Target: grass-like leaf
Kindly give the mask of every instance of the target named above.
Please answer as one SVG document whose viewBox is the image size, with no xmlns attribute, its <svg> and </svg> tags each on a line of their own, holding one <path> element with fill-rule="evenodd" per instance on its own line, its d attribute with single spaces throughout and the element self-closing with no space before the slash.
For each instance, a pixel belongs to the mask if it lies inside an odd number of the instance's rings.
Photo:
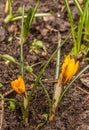
<svg viewBox="0 0 89 130">
<path fill-rule="evenodd" d="M 29 9 L 27 15 L 27 17 L 24 23 L 23 32 L 23 38 L 25 39 L 27 36 L 30 28 L 31 28 L 33 20 L 34 20 L 35 14 L 37 10 L 39 4 L 39 0 L 38 0 L 37 4 L 36 4 L 34 9 L 32 8 Z"/>
</svg>

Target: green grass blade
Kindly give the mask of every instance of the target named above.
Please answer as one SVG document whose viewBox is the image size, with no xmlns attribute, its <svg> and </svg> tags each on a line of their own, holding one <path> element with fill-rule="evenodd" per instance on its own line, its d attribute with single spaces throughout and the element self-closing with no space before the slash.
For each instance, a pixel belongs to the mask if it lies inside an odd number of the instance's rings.
<svg viewBox="0 0 89 130">
<path fill-rule="evenodd" d="M 20 14 L 15 14 L 12 16 L 8 18 L 10 19 L 6 20 L 5 18 L 4 22 L 6 23 L 16 21 L 22 19 L 22 15 Z M 52 15 L 51 13 L 36 13 L 34 17 L 42 17 Z M 25 14 L 24 17 L 25 20 L 27 18 L 27 14 Z"/>
<path fill-rule="evenodd" d="M 87 2 L 87 7 L 85 17 L 86 18 L 84 24 L 85 24 L 84 33 L 84 40 L 88 42 L 89 42 L 89 2 Z M 86 8 L 86 3 L 85 6 Z"/>
<path fill-rule="evenodd" d="M 23 49 L 23 45 L 24 41 L 23 37 L 24 25 L 24 7 L 23 5 L 22 14 L 22 23 L 21 30 L 21 34 L 20 47 L 20 57 L 21 69 L 21 74 L 24 79 L 24 62 Z"/>
<path fill-rule="evenodd" d="M 70 22 L 72 33 L 73 40 L 74 44 L 74 54 L 77 54 L 77 47 L 76 38 L 76 34 L 75 29 L 74 22 L 71 11 L 69 5 L 68 1 L 66 0 L 64 0 L 64 4 L 65 3 L 68 14 L 68 15 Z"/>
<path fill-rule="evenodd" d="M 73 0 L 81 16 L 82 14 L 83 16 L 83 11 L 78 1 L 79 0 Z"/>
<path fill-rule="evenodd" d="M 89 7 L 88 4 L 89 2 L 87 2 L 85 6 L 83 14 L 81 15 L 79 20 L 78 27 L 78 35 L 77 39 L 78 51 L 79 52 L 81 48 L 82 37 L 83 33 L 83 29 L 84 25 L 83 27 L 85 20 L 86 22 L 86 14 Z"/>
<path fill-rule="evenodd" d="M 31 18 L 32 20 L 33 9 L 31 7 L 28 11 L 27 17 L 24 23 L 24 26 L 23 37 L 26 38 L 28 34 L 29 30 L 31 26 L 31 20 L 32 22 Z"/>
<path fill-rule="evenodd" d="M 27 36 L 30 28 L 31 28 L 33 20 L 34 20 L 34 17 L 36 13 L 39 3 L 39 0 L 38 1 L 36 4 L 34 9 L 30 8 L 28 11 L 27 17 L 25 21 L 23 34 L 24 40 Z"/>
</svg>

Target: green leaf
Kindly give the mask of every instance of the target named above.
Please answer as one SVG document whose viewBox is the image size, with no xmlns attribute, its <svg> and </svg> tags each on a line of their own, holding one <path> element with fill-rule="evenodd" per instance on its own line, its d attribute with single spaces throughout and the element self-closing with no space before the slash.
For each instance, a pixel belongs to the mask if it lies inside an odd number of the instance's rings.
<svg viewBox="0 0 89 130">
<path fill-rule="evenodd" d="M 85 3 L 89 0 L 83 0 L 84 4 L 87 4 Z"/>
<path fill-rule="evenodd" d="M 42 47 L 43 45 L 42 41 L 35 39 L 34 40 L 32 44 L 34 46 L 38 47 Z"/>
<path fill-rule="evenodd" d="M 24 8 L 20 7 L 19 6 L 18 11 L 22 14 L 23 9 Z"/>
<path fill-rule="evenodd" d="M 40 50 L 38 49 L 41 48 L 46 52 L 47 52 L 46 49 L 46 48 L 43 43 L 42 41 L 35 39 L 34 39 L 32 43 L 32 46 L 29 47 L 35 51 L 36 51 Z"/>
<path fill-rule="evenodd" d="M 68 0 L 64 0 L 64 4 L 65 3 L 68 14 L 68 15 L 70 22 L 70 23 L 72 34 L 74 44 L 74 48 L 73 51 L 75 52 L 73 52 L 76 56 L 77 52 L 77 48 L 76 35 L 75 26 L 74 21 L 70 7 Z"/>
<path fill-rule="evenodd" d="M 87 46 L 83 44 L 81 46 L 81 53 L 83 53 L 84 55 L 88 55 L 87 54 L 89 50 L 88 46 Z"/>
<path fill-rule="evenodd" d="M 0 54 L 0 57 L 6 60 L 13 62 L 15 62 L 15 59 L 11 56 L 7 54 L 3 55 Z"/>
<path fill-rule="evenodd" d="M 4 85 L 0 83 L 0 88 L 4 87 L 2 86 Z"/>
<path fill-rule="evenodd" d="M 43 116 L 45 119 L 45 121 L 38 124 L 36 128 L 34 129 L 37 130 L 44 126 L 47 121 L 48 117 L 48 115 L 47 114 L 43 114 Z"/>
<path fill-rule="evenodd" d="M 27 17 L 24 24 L 23 32 L 23 36 L 24 38 L 28 36 L 27 35 L 31 26 L 31 23 L 29 26 L 30 21 L 32 17 L 33 9 L 31 7 L 28 12 Z"/>
<path fill-rule="evenodd" d="M 13 21 L 14 21 L 22 19 L 22 14 L 14 14 L 14 15 L 7 18 L 7 15 L 6 18 L 4 20 L 5 24 L 6 23 Z M 35 17 L 41 17 L 53 15 L 50 13 L 37 13 L 36 12 Z M 27 13 L 24 15 L 24 19 L 28 18 L 27 17 Z"/>
<path fill-rule="evenodd" d="M 29 71 L 31 74 L 33 71 L 33 70 L 31 66 L 26 66 L 25 69 Z"/>
<path fill-rule="evenodd" d="M 24 23 L 23 34 L 23 35 L 24 40 L 27 36 L 30 29 L 32 25 L 32 23 L 34 19 L 39 3 L 39 0 L 38 1 L 36 4 L 34 9 L 32 8 L 29 9 L 27 15 L 27 17 Z"/>
<path fill-rule="evenodd" d="M 14 111 L 16 107 L 15 102 L 11 101 L 9 101 L 9 105 L 10 104 L 8 108 L 10 109 L 8 110 Z"/>
</svg>

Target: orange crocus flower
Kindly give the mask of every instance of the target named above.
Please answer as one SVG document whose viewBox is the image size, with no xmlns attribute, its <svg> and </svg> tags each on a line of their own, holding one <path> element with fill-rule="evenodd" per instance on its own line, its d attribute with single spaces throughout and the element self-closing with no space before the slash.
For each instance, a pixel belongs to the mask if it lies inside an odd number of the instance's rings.
<svg viewBox="0 0 89 130">
<path fill-rule="evenodd" d="M 79 61 L 75 62 L 75 59 L 70 57 L 70 55 L 67 55 L 62 66 L 62 70 L 60 75 L 59 80 L 61 80 L 61 82 L 65 84 L 65 83 L 69 82 L 76 73 L 78 71 L 79 65 Z"/>
<path fill-rule="evenodd" d="M 25 84 L 23 79 L 20 75 L 18 78 L 18 79 L 15 80 L 11 82 L 11 85 L 14 90 L 19 94 L 21 94 L 25 93 L 26 89 L 25 91 Z"/>
</svg>

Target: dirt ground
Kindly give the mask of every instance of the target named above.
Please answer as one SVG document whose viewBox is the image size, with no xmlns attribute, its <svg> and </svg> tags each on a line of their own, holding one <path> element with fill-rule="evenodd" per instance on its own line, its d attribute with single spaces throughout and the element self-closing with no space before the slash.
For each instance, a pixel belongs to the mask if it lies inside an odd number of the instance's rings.
<svg viewBox="0 0 89 130">
<path fill-rule="evenodd" d="M 57 31 L 59 31 L 61 36 L 61 40 L 63 41 L 69 33 L 70 31 L 70 25 L 67 16 L 67 14 L 63 0 L 56 0 L 58 1 L 52 0 L 41 0 L 40 5 L 37 12 L 53 12 L 53 15 L 46 17 L 40 17 L 35 19 L 26 42 L 24 45 L 24 54 L 25 64 L 28 65 L 32 65 L 41 62 L 40 64 L 33 67 L 33 71 L 37 76 L 41 70 L 43 65 L 46 63 L 50 56 L 55 50 L 57 48 L 58 42 L 58 38 Z M 43 127 L 38 129 L 43 130 L 89 130 L 89 99 L 87 94 L 79 89 L 78 87 L 87 87 L 81 83 L 80 78 L 73 83 L 73 84 L 69 91 L 67 92 L 60 105 L 57 112 L 54 120 L 50 122 L 50 121 L 46 122 L 44 126 Z M 47 99 L 39 83 L 33 95 L 33 96 L 29 110 L 29 122 L 28 124 L 24 124 L 22 120 L 21 112 L 19 107 L 16 108 L 15 111 L 11 111 L 7 106 L 9 105 L 6 101 L 4 104 L 4 114 L 3 125 L 1 130 L 38 130 L 36 129 L 35 129 L 39 123 L 43 122 L 45 119 L 42 114 L 48 114 L 48 106 Z M 21 28 L 21 21 L 15 21 L 11 23 L 5 24 L 4 21 L 6 14 L 4 13 L 5 9 L 5 0 L 0 0 L 0 54 L 8 54 L 12 56 L 18 61 L 20 60 L 20 47 L 18 37 L 20 36 Z M 19 70 L 19 68 L 15 65 L 11 63 L 7 64 L 4 60 L 0 59 L 0 83 L 4 84 L 3 85 L 1 89 L 1 93 L 3 93 L 3 94 L 9 90 L 11 90 L 10 83 L 13 80 L 19 75 L 20 75 Z M 54 83 L 50 81 L 54 81 L 56 65 L 56 57 L 54 57 L 54 58 L 50 63 L 42 77 L 43 82 L 45 86 L 50 94 L 51 98 L 53 93 L 54 87 Z M 46 56 L 42 54 L 43 50 L 41 49 L 39 54 L 33 54 L 30 50 L 30 46 L 34 38 L 37 38 L 38 40 L 42 40 L 47 50 L 47 54 Z M 25 11 L 26 11 L 30 8 L 29 7 L 34 5 L 36 1 L 32 0 L 17 0 L 13 2 L 13 13 L 18 13 L 18 7 L 21 7 L 24 3 L 25 7 Z M 63 61 L 64 55 L 68 54 L 70 51 L 72 47 L 72 39 L 70 38 L 66 43 L 66 44 L 62 46 L 61 51 L 61 61 Z M 31 89 L 31 85 L 34 83 L 35 79 L 27 72 L 25 72 L 25 81 L 28 91 Z M 71 2 L 73 16 L 76 22 L 79 15 L 73 3 Z M 14 92 L 7 96 L 7 98 L 14 98 L 20 102 L 21 97 L 17 94 Z M 83 68 L 86 64 L 85 62 L 81 60 L 81 67 L 79 68 Z M 13 25 L 15 26 L 15 29 L 12 29 Z M 44 80 L 46 79 L 50 79 L 46 82 Z"/>
</svg>

